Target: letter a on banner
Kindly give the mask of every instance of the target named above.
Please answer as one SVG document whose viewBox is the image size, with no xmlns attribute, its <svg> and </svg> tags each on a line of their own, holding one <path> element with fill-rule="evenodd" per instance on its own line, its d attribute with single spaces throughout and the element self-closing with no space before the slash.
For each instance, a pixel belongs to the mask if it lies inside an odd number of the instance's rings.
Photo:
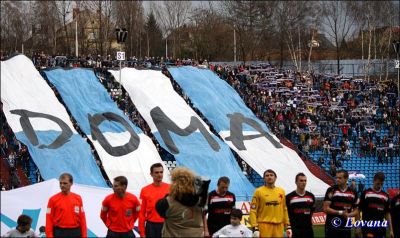
<svg viewBox="0 0 400 238">
<path fill-rule="evenodd" d="M 226 137 L 225 140 L 232 141 L 233 145 L 239 150 L 247 150 L 244 144 L 244 140 L 251 140 L 256 138 L 263 137 L 267 138 L 276 148 L 283 148 L 283 146 L 261 127 L 261 125 L 254 120 L 250 118 L 245 117 L 240 113 L 235 113 L 231 114 L 228 114 L 227 117 L 230 118 L 230 136 Z M 255 135 L 251 135 L 243 136 L 243 123 L 249 125 L 259 132 L 260 134 Z"/>
</svg>

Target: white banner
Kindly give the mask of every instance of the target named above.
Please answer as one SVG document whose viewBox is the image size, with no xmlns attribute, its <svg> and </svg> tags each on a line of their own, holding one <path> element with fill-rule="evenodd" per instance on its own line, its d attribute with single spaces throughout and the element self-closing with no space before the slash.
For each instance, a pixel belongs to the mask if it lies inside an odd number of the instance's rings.
<svg viewBox="0 0 400 238">
<path fill-rule="evenodd" d="M 110 180 L 118 176 L 123 175 L 127 177 L 132 182 L 128 184 L 128 188 L 139 193 L 141 188 L 152 182 L 150 174 L 150 168 L 153 163 L 162 163 L 164 166 L 164 174 L 166 179 L 169 179 L 169 171 L 162 161 L 155 146 L 150 138 L 145 134 L 135 125 L 128 118 L 117 106 L 101 83 L 97 79 L 93 71 L 85 69 L 75 69 L 69 70 L 55 69 L 50 71 L 45 72 L 49 81 L 54 84 L 64 101 L 66 105 L 82 130 L 92 142 L 102 162 L 104 169 Z"/>
<path fill-rule="evenodd" d="M 1 235 L 3 235 L 13 228 L 11 224 L 16 223 L 18 216 L 23 213 L 31 216 L 33 220 L 32 227 L 36 233 L 39 233 L 39 226 L 45 226 L 45 221 L 48 199 L 53 195 L 60 192 L 59 183 L 55 178 L 47 181 L 24 187 L 8 191 L 1 191 Z M 101 204 L 105 197 L 114 192 L 109 188 L 104 188 L 77 184 L 73 184 L 71 191 L 80 195 L 82 198 L 86 215 L 88 231 L 88 236 L 106 237 L 107 232 L 107 228 L 100 218 Z M 135 232 L 136 237 L 140 236 Z M 133 193 L 138 197 L 140 195 Z"/>
<path fill-rule="evenodd" d="M 27 145 L 29 152 L 40 171 L 44 179 L 58 178 L 61 173 L 68 172 L 74 176 L 76 182 L 83 184 L 98 186 L 107 186 L 93 157 L 89 145 L 75 129 L 65 108 L 58 100 L 53 91 L 36 69 L 30 59 L 23 55 L 19 55 L 1 62 L 1 99 L 5 116 L 17 139 Z"/>
<path fill-rule="evenodd" d="M 124 68 L 122 71 L 122 84 L 130 96 L 136 107 L 150 127 L 153 134 L 164 148 L 174 155 L 178 165 L 188 167 L 198 174 L 204 176 L 211 178 L 210 190 L 214 189 L 220 176 L 228 176 L 231 180 L 229 189 L 237 196 L 244 197 L 252 196 L 254 191 L 254 187 L 244 175 L 233 154 L 225 143 L 211 132 L 208 126 L 174 89 L 169 79 L 159 71 L 151 70 L 138 70 L 130 68 Z M 110 71 L 118 82 L 119 80 L 119 71 Z"/>
<path fill-rule="evenodd" d="M 190 66 L 182 67 L 170 67 L 168 69 L 174 79 L 179 85 L 184 93 L 188 96 L 195 107 L 204 115 L 226 143 L 249 165 L 262 177 L 264 172 L 268 169 L 274 170 L 277 174 L 277 178 L 276 185 L 284 188 L 288 193 L 296 189 L 295 178 L 296 174 L 302 172 L 308 177 L 306 189 L 312 192 L 316 196 L 323 196 L 329 186 L 310 171 L 297 153 L 293 150 L 280 143 L 279 139 L 269 131 L 265 123 L 260 120 L 256 116 L 246 105 L 238 93 L 226 82 L 218 77 L 214 72 L 204 69 L 200 69 Z"/>
</svg>

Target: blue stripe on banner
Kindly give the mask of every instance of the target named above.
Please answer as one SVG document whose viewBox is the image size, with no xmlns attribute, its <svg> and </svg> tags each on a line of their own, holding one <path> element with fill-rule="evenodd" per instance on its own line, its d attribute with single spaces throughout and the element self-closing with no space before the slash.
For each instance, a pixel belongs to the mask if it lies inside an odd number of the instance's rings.
<svg viewBox="0 0 400 238">
<path fill-rule="evenodd" d="M 50 82 L 54 84 L 74 118 L 75 118 L 82 129 L 92 142 L 102 162 L 103 168 L 109 178 L 112 179 L 118 176 L 126 176 L 129 180 L 128 189 L 133 192 L 140 192 L 140 187 L 146 185 L 151 181 L 151 177 L 147 171 L 153 163 L 161 162 L 161 159 L 153 143 L 139 128 L 135 126 L 111 98 L 106 90 L 96 77 L 93 71 L 84 69 L 63 70 L 58 69 L 45 72 Z"/>
<path fill-rule="evenodd" d="M 172 139 L 176 146 L 179 150 L 179 154 L 174 154 L 178 166 L 182 166 L 187 167 L 194 171 L 197 174 L 211 178 L 210 190 L 216 188 L 218 179 L 222 176 L 228 176 L 231 180 L 229 190 L 239 197 L 245 197 L 250 198 L 254 192 L 254 187 L 244 175 L 229 147 L 214 135 L 212 135 L 213 139 L 218 142 L 220 148 L 219 151 L 214 151 L 207 142 L 207 141 L 202 134 L 198 132 L 195 132 L 187 136 L 180 136 L 173 133 L 170 133 Z M 161 146 L 171 152 L 166 145 L 160 134 L 157 132 L 153 134 L 159 142 Z"/>
<path fill-rule="evenodd" d="M 42 177 L 46 180 L 54 178 L 58 179 L 61 173 L 67 172 L 71 174 L 74 178 L 75 183 L 104 187 L 108 187 L 91 153 L 91 148 L 83 138 L 78 134 L 74 134 L 66 140 L 68 141 L 60 147 L 55 149 L 45 148 L 40 148 L 40 146 L 34 146 L 23 132 L 16 132 L 16 138 L 27 146 L 31 156 L 40 170 Z M 38 139 L 39 145 L 49 145 L 60 135 L 61 131 L 35 131 Z"/>
<path fill-rule="evenodd" d="M 54 84 L 74 117 L 79 123 L 80 128 L 88 135 L 91 135 L 91 130 L 88 118 L 88 114 L 92 116 L 98 113 L 110 112 L 120 117 L 125 119 L 137 134 L 143 133 L 140 129 L 132 124 L 118 107 L 116 103 L 111 98 L 101 83 L 97 79 L 92 70 L 82 69 L 62 70 L 64 69 L 56 69 L 49 71 L 44 71 L 49 81 Z M 114 123 L 105 121 L 98 126 L 102 132 L 123 132 L 127 131 L 126 128 L 119 123 Z M 86 95 L 83 98 L 82 95 Z"/>
<path fill-rule="evenodd" d="M 240 113 L 245 117 L 250 118 L 259 123 L 266 132 L 269 132 L 268 127 L 254 115 L 254 114 L 245 104 L 238 94 L 228 83 L 221 79 L 213 72 L 207 69 L 200 69 L 190 66 L 183 66 L 185 67 L 168 68 L 173 78 L 181 87 L 191 100 L 194 105 L 198 108 L 211 123 L 215 127 L 218 132 L 230 130 L 230 121 L 228 117 L 229 114 Z M 255 131 L 255 129 L 244 123 L 243 131 Z"/>
</svg>

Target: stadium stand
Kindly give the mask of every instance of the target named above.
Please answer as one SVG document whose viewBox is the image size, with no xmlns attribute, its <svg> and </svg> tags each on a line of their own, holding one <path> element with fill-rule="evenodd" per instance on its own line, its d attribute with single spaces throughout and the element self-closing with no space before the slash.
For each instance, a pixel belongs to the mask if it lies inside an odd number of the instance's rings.
<svg viewBox="0 0 400 238">
<path fill-rule="evenodd" d="M 372 80 L 358 79 L 343 75 L 319 74 L 301 74 L 286 70 L 279 70 L 268 64 L 246 66 L 214 65 L 207 66 L 236 90 L 246 104 L 278 137 L 282 143 L 298 152 L 311 171 L 330 185 L 334 180 L 328 174 L 334 175 L 334 171 L 339 168 L 344 168 L 356 175 L 353 179 L 359 184 L 361 189 L 371 186 L 373 174 L 377 171 L 383 171 L 386 175 L 385 189 L 399 188 L 400 178 L 400 142 L 399 137 L 400 105 L 395 86 L 390 83 L 379 83 Z M 39 170 L 30 158 L 29 152 L 24 151 L 24 146 L 16 140 L 1 110 L 1 154 L 2 164 L 1 181 L 5 189 L 9 189 L 19 182 L 21 186 L 41 181 Z M 124 89 L 119 90 L 119 85 L 108 72 L 106 65 L 102 65 L 101 59 L 93 59 L 90 64 L 84 60 L 75 64 L 71 61 L 59 62 L 49 59 L 34 60 L 38 69 L 57 66 L 83 66 L 93 68 L 99 80 L 106 88 L 113 99 L 135 125 L 139 127 L 153 140 L 166 166 L 171 169 L 177 165 L 174 156 L 161 148 L 151 133 L 149 128 L 132 103 Z M 249 166 L 236 155 L 237 162 L 251 182 L 256 186 L 263 184 L 262 178 Z M 175 89 L 212 129 L 211 125 L 182 93 L 178 86 L 172 82 Z M 159 62 L 151 62 L 149 66 L 160 70 L 165 64 Z M 130 65 L 140 68 L 149 68 L 148 63 L 136 62 Z M 169 62 L 169 64 L 178 65 L 183 62 Z M 162 72 L 168 76 L 168 72 L 164 68 Z M 95 157 L 99 161 L 95 151 L 91 145 Z M 74 125 L 79 133 L 79 125 Z M 15 167 L 17 172 L 11 172 Z"/>
</svg>

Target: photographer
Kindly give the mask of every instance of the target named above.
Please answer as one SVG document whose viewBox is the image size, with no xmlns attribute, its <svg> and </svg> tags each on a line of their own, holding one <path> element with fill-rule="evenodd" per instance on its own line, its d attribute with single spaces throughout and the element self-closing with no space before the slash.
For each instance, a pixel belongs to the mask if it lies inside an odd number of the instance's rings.
<svg viewBox="0 0 400 238">
<path fill-rule="evenodd" d="M 208 187 L 211 180 L 205 180 L 199 177 L 196 177 L 194 173 L 190 170 L 188 168 L 178 167 L 171 172 L 171 179 L 172 183 L 170 187 L 170 193 L 164 198 L 158 201 L 156 205 L 156 210 L 165 220 L 162 232 L 162 237 L 204 237 L 203 218 L 203 208 L 206 202 Z"/>
</svg>

